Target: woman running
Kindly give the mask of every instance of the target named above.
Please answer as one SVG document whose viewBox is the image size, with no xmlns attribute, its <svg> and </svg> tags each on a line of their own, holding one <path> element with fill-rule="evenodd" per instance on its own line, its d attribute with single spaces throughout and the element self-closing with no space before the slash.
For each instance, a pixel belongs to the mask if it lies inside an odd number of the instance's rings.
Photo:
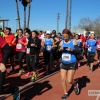
<svg viewBox="0 0 100 100">
<path fill-rule="evenodd" d="M 51 63 L 53 60 L 53 54 L 52 56 L 53 51 L 52 50 L 54 46 L 54 41 L 51 37 L 51 35 L 50 31 L 47 31 L 46 33 L 46 37 L 42 42 L 42 46 L 44 49 L 44 54 L 43 52 L 44 58 L 44 60 L 46 68 L 46 75 L 48 75 L 48 74 L 49 68 L 48 70 L 49 66 L 49 65 L 51 65 Z"/>
<path fill-rule="evenodd" d="M 25 54 L 27 43 L 26 39 L 23 35 L 23 30 L 21 29 L 19 29 L 19 31 L 16 42 L 17 42 L 16 45 L 16 49 L 18 58 L 19 68 L 20 68 L 19 71 L 18 76 L 19 76 L 26 71 L 23 70 L 23 65 L 22 60 Z"/>
<path fill-rule="evenodd" d="M 28 49 L 26 45 L 26 60 L 27 70 L 28 71 L 26 75 L 26 76 L 30 76 L 31 75 L 30 62 L 30 49 L 29 47 Z M 30 32 L 26 32 L 25 35 L 27 43 L 28 44 L 31 33 Z"/>
<path fill-rule="evenodd" d="M 10 92 L 13 96 L 13 100 L 20 100 L 19 92 L 19 88 L 15 86 L 16 87 L 5 87 L 3 86 L 4 84 L 5 79 L 6 75 L 6 68 L 4 64 L 3 65 L 2 60 L 3 56 L 1 51 L 3 50 L 7 50 L 8 48 L 8 44 L 3 40 L 5 39 L 2 39 L 1 35 L 0 38 L 0 95 L 5 94 L 10 94 Z M 4 54 L 5 56 L 5 53 Z"/>
<path fill-rule="evenodd" d="M 31 78 L 31 80 L 33 83 L 36 79 L 38 75 L 38 72 L 37 74 L 36 69 L 37 65 L 36 67 L 38 60 L 37 62 L 38 59 L 39 51 L 41 47 L 41 43 L 40 38 L 39 40 L 37 36 L 38 32 L 34 30 L 33 32 L 32 30 L 32 37 L 29 38 L 29 40 L 27 48 L 30 48 L 30 64 L 33 70 L 33 74 Z"/>
<path fill-rule="evenodd" d="M 79 61 L 81 57 L 82 51 L 82 41 L 83 40 L 79 39 L 79 35 L 77 34 L 76 33 L 75 38 L 77 42 L 77 44 L 79 48 L 80 52 L 77 56 L 78 63 L 78 67 L 80 67 L 80 62 Z"/>
<path fill-rule="evenodd" d="M 96 51 L 96 47 L 97 41 L 93 38 L 95 38 L 94 34 L 92 34 L 91 33 L 90 38 L 91 39 L 87 40 L 87 44 L 86 45 L 88 48 L 88 55 L 87 56 L 88 62 L 90 69 L 90 73 L 94 72 L 93 71 L 93 64 Z"/>
<path fill-rule="evenodd" d="M 77 41 L 74 39 L 70 39 L 71 33 L 68 29 L 64 29 L 62 33 L 63 37 L 63 40 L 61 41 L 59 47 L 60 45 L 59 49 L 60 47 L 59 51 L 62 51 L 61 65 L 60 68 L 61 66 L 61 71 L 62 85 L 64 92 L 64 96 L 63 94 L 62 99 L 63 99 L 65 100 L 68 96 L 67 87 L 66 80 L 67 75 L 68 77 L 68 82 L 73 85 L 75 93 L 76 94 L 80 93 L 79 92 L 79 90 L 78 83 L 75 82 L 73 78 L 74 78 L 74 75 L 76 71 L 77 67 L 77 61 L 75 55 L 79 53 L 78 44 L 77 46 Z"/>
<path fill-rule="evenodd" d="M 11 65 L 10 72 L 14 72 L 15 71 L 14 66 L 14 52 L 13 48 L 14 50 L 14 45 L 16 41 L 16 39 L 12 33 L 11 34 L 11 29 L 9 28 L 6 29 L 6 35 L 5 33 L 4 38 L 6 42 L 9 46 L 10 49 L 6 50 L 4 50 L 5 54 L 3 58 L 3 63 L 6 64 L 8 59 L 8 57 L 10 57 L 10 61 Z"/>
<path fill-rule="evenodd" d="M 98 64 L 100 67 L 100 36 L 97 41 L 97 48 L 98 60 Z"/>
</svg>

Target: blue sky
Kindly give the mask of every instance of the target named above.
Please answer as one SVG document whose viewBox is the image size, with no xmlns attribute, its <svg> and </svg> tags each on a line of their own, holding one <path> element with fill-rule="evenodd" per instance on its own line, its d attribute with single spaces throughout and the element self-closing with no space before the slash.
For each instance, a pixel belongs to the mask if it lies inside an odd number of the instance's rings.
<svg viewBox="0 0 100 100">
<path fill-rule="evenodd" d="M 43 30 L 50 30 L 57 29 L 57 14 L 59 11 L 61 18 L 60 16 L 59 25 L 59 31 L 61 32 L 65 27 L 65 23 L 66 7 L 66 0 L 33 0 L 32 4 L 31 5 L 31 14 L 30 29 L 32 30 L 36 29 Z M 99 12 L 100 6 L 100 0 L 72 0 L 72 17 L 71 26 L 72 28 L 76 26 L 79 22 L 81 18 L 87 17 L 91 17 L 89 18 L 94 19 L 100 16 L 100 10 Z M 15 0 L 0 0 L 0 17 L 2 17 L 2 19 L 8 19 L 10 20 L 8 24 L 8 26 L 12 28 L 13 32 L 16 30 L 16 22 L 15 18 L 17 17 L 16 8 Z M 20 16 L 21 18 L 21 25 L 23 28 L 24 22 L 24 18 L 23 7 L 19 1 Z"/>
</svg>

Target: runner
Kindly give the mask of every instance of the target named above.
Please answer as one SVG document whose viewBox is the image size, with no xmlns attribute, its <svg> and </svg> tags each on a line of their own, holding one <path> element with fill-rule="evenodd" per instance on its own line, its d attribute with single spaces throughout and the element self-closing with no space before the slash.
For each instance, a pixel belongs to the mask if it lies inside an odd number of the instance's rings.
<svg viewBox="0 0 100 100">
<path fill-rule="evenodd" d="M 4 64 L 2 62 L 2 58 L 3 56 L 1 51 L 7 49 L 7 43 L 3 40 L 1 36 L 0 37 L 0 95 L 5 94 L 10 94 L 10 92 L 13 96 L 13 99 L 16 100 L 20 100 L 19 92 L 19 88 L 17 87 L 5 87 L 3 86 L 4 84 L 5 79 L 6 75 L 6 68 Z M 5 55 L 5 54 L 4 53 L 4 55 Z"/>
<path fill-rule="evenodd" d="M 49 65 L 52 65 L 51 64 L 51 63 L 53 60 L 53 54 L 52 50 L 54 46 L 54 41 L 51 37 L 51 33 L 52 32 L 48 31 L 46 33 L 46 37 L 43 41 L 42 39 L 42 44 L 41 42 L 43 49 L 44 47 L 44 54 L 43 52 L 44 58 L 44 60 L 46 68 L 46 75 L 48 75 L 49 71 L 48 73 L 49 69 Z M 50 66 L 50 67 L 51 67 L 52 66 Z"/>
<path fill-rule="evenodd" d="M 97 44 L 97 48 L 98 60 L 98 64 L 100 67 L 100 37 L 98 37 Z"/>
<path fill-rule="evenodd" d="M 17 42 L 16 45 L 17 43 L 16 48 L 18 59 L 19 67 L 19 71 L 18 76 L 19 76 L 23 73 L 25 72 L 23 68 L 23 65 L 22 60 L 25 54 L 27 43 L 26 39 L 23 35 L 23 30 L 21 29 L 19 29 L 19 31 L 16 42 Z"/>
<path fill-rule="evenodd" d="M 38 60 L 37 62 L 38 59 L 39 51 L 41 47 L 41 43 L 40 38 L 39 40 L 37 36 L 38 32 L 34 30 L 33 32 L 32 30 L 32 37 L 30 37 L 27 48 L 30 48 L 30 65 L 31 65 L 33 70 L 33 74 L 31 78 L 32 83 L 33 82 L 37 79 L 38 73 L 36 70 L 37 65 L 36 67 Z"/>
<path fill-rule="evenodd" d="M 82 41 L 83 40 L 79 39 L 79 35 L 77 34 L 76 33 L 75 38 L 77 42 L 78 48 L 79 46 L 80 53 L 77 55 L 76 55 L 78 62 L 78 67 L 80 67 L 80 62 L 79 61 L 81 57 L 82 53 Z"/>
<path fill-rule="evenodd" d="M 77 67 L 77 61 L 75 55 L 80 52 L 79 51 L 77 44 L 77 41 L 74 39 L 70 40 L 72 39 L 70 39 L 71 33 L 68 29 L 64 29 L 62 33 L 63 37 L 63 40 L 61 41 L 59 46 L 60 46 L 59 52 L 60 51 L 62 51 L 61 67 L 61 72 L 62 84 L 64 92 L 64 96 L 63 94 L 62 99 L 63 99 L 65 100 L 68 96 L 67 89 L 66 78 L 68 75 L 68 82 L 73 85 L 75 93 L 76 94 L 80 93 L 79 92 L 79 90 L 78 83 L 75 82 L 73 78 L 74 78 L 74 75 L 76 71 Z"/>
<path fill-rule="evenodd" d="M 30 49 L 29 47 L 28 49 L 26 45 L 26 60 L 27 70 L 28 71 L 26 75 L 26 76 L 30 76 L 31 75 L 31 71 L 30 66 L 31 68 L 30 63 Z M 27 41 L 27 45 L 28 44 L 31 33 L 30 32 L 26 32 L 25 35 Z"/>
<path fill-rule="evenodd" d="M 88 48 L 88 52 L 87 59 L 90 69 L 90 73 L 94 72 L 93 71 L 93 64 L 96 51 L 96 45 L 97 41 L 93 38 L 95 38 L 94 34 L 92 34 L 91 33 L 90 38 L 91 39 L 87 40 L 87 44 L 86 45 Z"/>
<path fill-rule="evenodd" d="M 4 37 L 5 40 L 10 47 L 11 51 L 9 52 L 7 51 L 5 56 L 4 57 L 3 61 L 6 65 L 8 58 L 9 57 L 10 57 L 10 61 L 11 65 L 10 72 L 13 73 L 15 72 L 14 66 L 15 68 L 14 63 L 14 50 L 15 46 L 14 45 L 16 41 L 16 39 L 12 33 L 11 34 L 11 30 L 12 29 L 8 28 L 6 29 L 6 33 Z M 8 53 L 8 54 L 7 55 L 7 53 Z"/>
</svg>

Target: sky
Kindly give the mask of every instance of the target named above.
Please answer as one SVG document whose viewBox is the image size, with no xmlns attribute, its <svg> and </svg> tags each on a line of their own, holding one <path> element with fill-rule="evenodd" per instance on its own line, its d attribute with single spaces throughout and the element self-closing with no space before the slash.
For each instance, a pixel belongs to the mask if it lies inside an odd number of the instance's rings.
<svg viewBox="0 0 100 100">
<path fill-rule="evenodd" d="M 32 0 L 31 7 L 31 11 L 30 28 L 32 30 L 36 30 L 34 29 L 41 30 L 45 30 L 45 31 L 49 30 L 51 31 L 55 29 L 56 31 L 57 27 L 57 13 L 60 13 L 59 28 L 59 32 L 63 32 L 61 31 L 65 28 L 66 6 L 66 0 Z M 81 18 L 87 17 L 91 17 L 89 18 L 94 19 L 100 16 L 100 0 L 72 0 L 72 4 L 71 17 L 71 28 L 73 28 L 78 25 L 79 22 Z M 9 19 L 8 26 L 11 27 L 13 32 L 15 32 L 16 28 L 17 28 L 17 24 L 15 19 L 17 18 L 16 5 L 15 0 L 0 0 L 0 15 L 1 19 Z M 21 27 L 25 26 L 24 25 L 24 9 L 21 3 L 19 1 L 19 6 L 21 22 Z M 28 12 L 27 10 L 27 14 L 28 16 Z M 28 20 L 28 17 L 27 18 Z"/>
</svg>

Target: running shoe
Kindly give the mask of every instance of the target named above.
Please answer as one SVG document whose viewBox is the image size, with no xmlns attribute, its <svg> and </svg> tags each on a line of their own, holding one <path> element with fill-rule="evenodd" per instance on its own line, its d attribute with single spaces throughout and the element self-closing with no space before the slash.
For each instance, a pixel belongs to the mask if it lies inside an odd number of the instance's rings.
<svg viewBox="0 0 100 100">
<path fill-rule="evenodd" d="M 13 96 L 13 100 L 20 100 L 19 88 L 17 87 L 16 86 Z"/>
<path fill-rule="evenodd" d="M 21 69 L 22 73 L 25 73 L 25 70 L 23 68 Z"/>
<path fill-rule="evenodd" d="M 74 91 L 77 96 L 79 93 L 79 87 L 78 82 L 74 88 Z"/>
<path fill-rule="evenodd" d="M 30 76 L 32 74 L 29 72 L 24 76 Z"/>
<path fill-rule="evenodd" d="M 66 100 L 68 96 L 68 94 L 64 94 L 61 98 L 62 100 Z"/>
<path fill-rule="evenodd" d="M 37 73 L 33 76 L 32 77 L 30 80 L 32 82 L 36 81 L 37 77 L 38 77 L 38 73 Z"/>
<path fill-rule="evenodd" d="M 78 62 L 78 67 L 80 67 L 80 62 Z"/>
</svg>

